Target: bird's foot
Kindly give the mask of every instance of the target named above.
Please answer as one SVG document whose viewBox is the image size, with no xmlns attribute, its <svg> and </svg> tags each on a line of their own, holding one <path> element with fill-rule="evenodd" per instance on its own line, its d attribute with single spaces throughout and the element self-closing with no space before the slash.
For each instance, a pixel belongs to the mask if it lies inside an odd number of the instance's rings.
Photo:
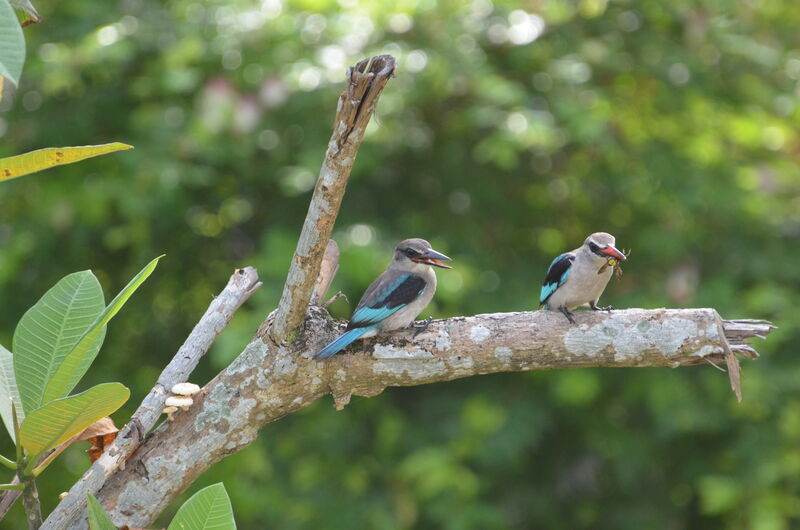
<svg viewBox="0 0 800 530">
<path fill-rule="evenodd" d="M 428 318 L 422 321 L 416 322 L 412 322 L 409 326 L 412 330 L 416 330 L 412 338 L 416 338 L 420 333 L 426 330 L 430 325 L 433 319 L 432 317 L 428 317 Z"/>
<path fill-rule="evenodd" d="M 569 321 L 572 325 L 577 325 L 577 322 L 574 320 L 573 315 L 566 307 L 562 306 L 561 305 L 558 309 Z"/>
<path fill-rule="evenodd" d="M 613 306 L 599 307 L 594 303 L 596 302 L 591 302 L 590 305 L 591 309 L 595 311 L 603 311 L 610 312 L 614 309 Z"/>
</svg>

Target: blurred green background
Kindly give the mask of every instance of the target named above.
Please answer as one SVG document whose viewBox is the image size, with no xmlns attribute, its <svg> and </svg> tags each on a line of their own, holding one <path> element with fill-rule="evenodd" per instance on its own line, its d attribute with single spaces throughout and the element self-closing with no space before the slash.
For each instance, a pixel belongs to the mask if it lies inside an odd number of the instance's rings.
<svg viewBox="0 0 800 530">
<path fill-rule="evenodd" d="M 342 249 L 341 269 L 332 289 L 345 291 L 354 303 L 403 237 L 423 237 L 456 260 L 456 270 L 439 272 L 440 289 L 426 317 L 534 309 L 546 267 L 556 254 L 579 245 L 590 231 L 607 230 L 634 253 L 621 280 L 613 280 L 602 301 L 618 307 L 714 307 L 726 318 L 768 318 L 781 327 L 757 347 L 764 358 L 744 364 L 744 402 L 737 405 L 725 375 L 708 366 L 689 369 L 596 369 L 487 376 L 417 388 L 391 389 L 373 399 L 356 398 L 343 412 L 335 412 L 328 398 L 267 427 L 252 447 L 221 462 L 189 489 L 224 480 L 241 528 L 450 528 L 786 529 L 800 526 L 800 369 L 795 356 L 800 340 L 800 171 L 800 3 L 793 1 L 582 1 L 338 0 L 117 1 L 36 2 L 45 22 L 25 29 L 29 56 L 20 87 L 0 103 L 0 157 L 44 147 L 124 141 L 137 149 L 0 184 L 0 343 L 10 347 L 14 326 L 25 310 L 65 273 L 92 268 L 111 297 L 151 258 L 168 254 L 153 276 L 110 325 L 105 347 L 82 385 L 118 379 L 132 388 L 132 400 L 115 418 L 122 425 L 235 267 L 255 265 L 266 285 L 238 314 L 191 380 L 203 384 L 232 360 L 276 304 L 327 142 L 346 67 L 369 54 L 392 53 L 399 61 L 398 75 L 387 87 L 357 159 L 334 235 Z M 39 488 L 46 512 L 88 466 L 82 447 L 72 449 L 44 474 Z M 22 528 L 24 516 L 18 504 L 2 526 Z M 341 300 L 329 308 L 336 317 L 347 318 L 352 306 Z"/>
</svg>

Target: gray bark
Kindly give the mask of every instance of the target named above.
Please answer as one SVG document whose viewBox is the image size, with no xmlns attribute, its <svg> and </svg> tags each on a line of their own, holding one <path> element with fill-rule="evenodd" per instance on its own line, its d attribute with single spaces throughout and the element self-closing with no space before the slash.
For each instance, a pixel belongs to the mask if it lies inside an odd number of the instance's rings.
<svg viewBox="0 0 800 530">
<path fill-rule="evenodd" d="M 381 55 L 358 63 L 349 70 L 347 87 L 340 97 L 332 134 L 287 278 L 271 332 L 277 341 L 292 341 L 303 321 L 340 206 L 351 170 L 365 131 L 383 89 L 395 71 L 395 59 L 388 55 Z"/>
<path fill-rule="evenodd" d="M 725 361 L 725 351 L 733 345 L 752 358 L 756 351 L 744 346 L 744 339 L 769 333 L 769 324 L 739 321 L 724 323 L 713 309 L 653 310 L 633 309 L 609 313 L 577 312 L 578 326 L 570 326 L 561 314 L 545 311 L 477 315 L 434 321 L 427 330 L 412 340 L 413 331 L 399 331 L 359 343 L 328 361 L 313 361 L 310 356 L 344 329 L 343 323 L 333 322 L 322 308 L 311 307 L 304 328 L 313 332 L 301 334 L 291 345 L 278 344 L 264 331 L 257 335 L 233 363 L 210 382 L 190 410 L 179 415 L 173 423 L 162 424 L 129 461 L 125 469 L 114 474 L 97 495 L 118 526 L 145 527 L 204 471 L 227 455 L 237 452 L 250 445 L 264 425 L 311 404 L 325 394 L 331 394 L 338 409 L 346 406 L 352 395 L 374 396 L 391 386 L 411 386 L 490 373 L 584 367 L 686 366 Z"/>
</svg>

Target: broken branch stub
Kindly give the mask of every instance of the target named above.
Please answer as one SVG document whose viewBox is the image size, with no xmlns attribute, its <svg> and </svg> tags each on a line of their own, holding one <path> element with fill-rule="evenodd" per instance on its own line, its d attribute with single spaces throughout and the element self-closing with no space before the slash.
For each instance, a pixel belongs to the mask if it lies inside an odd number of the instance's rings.
<svg viewBox="0 0 800 530">
<path fill-rule="evenodd" d="M 395 59 L 389 55 L 382 55 L 363 60 L 348 70 L 348 84 L 340 97 L 332 133 L 299 240 L 294 254 L 271 330 L 272 337 L 278 342 L 292 342 L 304 319 L 320 269 L 323 258 L 341 203 L 352 167 L 367 126 L 385 86 L 394 74 L 396 67 Z"/>
</svg>

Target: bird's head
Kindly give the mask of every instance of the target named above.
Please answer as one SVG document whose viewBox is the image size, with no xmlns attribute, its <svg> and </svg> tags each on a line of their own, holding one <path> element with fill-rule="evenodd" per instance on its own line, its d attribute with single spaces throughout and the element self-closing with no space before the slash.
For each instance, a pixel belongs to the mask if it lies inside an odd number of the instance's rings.
<svg viewBox="0 0 800 530">
<path fill-rule="evenodd" d="M 584 250 L 599 260 L 611 260 L 624 261 L 627 259 L 626 255 L 615 247 L 615 238 L 610 234 L 603 232 L 594 233 L 587 237 L 583 245 Z"/>
<path fill-rule="evenodd" d="M 395 249 L 395 254 L 392 262 L 392 266 L 406 270 L 414 269 L 420 266 L 434 266 L 449 269 L 453 268 L 441 261 L 452 261 L 449 257 L 432 249 L 430 243 L 424 239 L 412 238 L 400 242 Z"/>
</svg>

